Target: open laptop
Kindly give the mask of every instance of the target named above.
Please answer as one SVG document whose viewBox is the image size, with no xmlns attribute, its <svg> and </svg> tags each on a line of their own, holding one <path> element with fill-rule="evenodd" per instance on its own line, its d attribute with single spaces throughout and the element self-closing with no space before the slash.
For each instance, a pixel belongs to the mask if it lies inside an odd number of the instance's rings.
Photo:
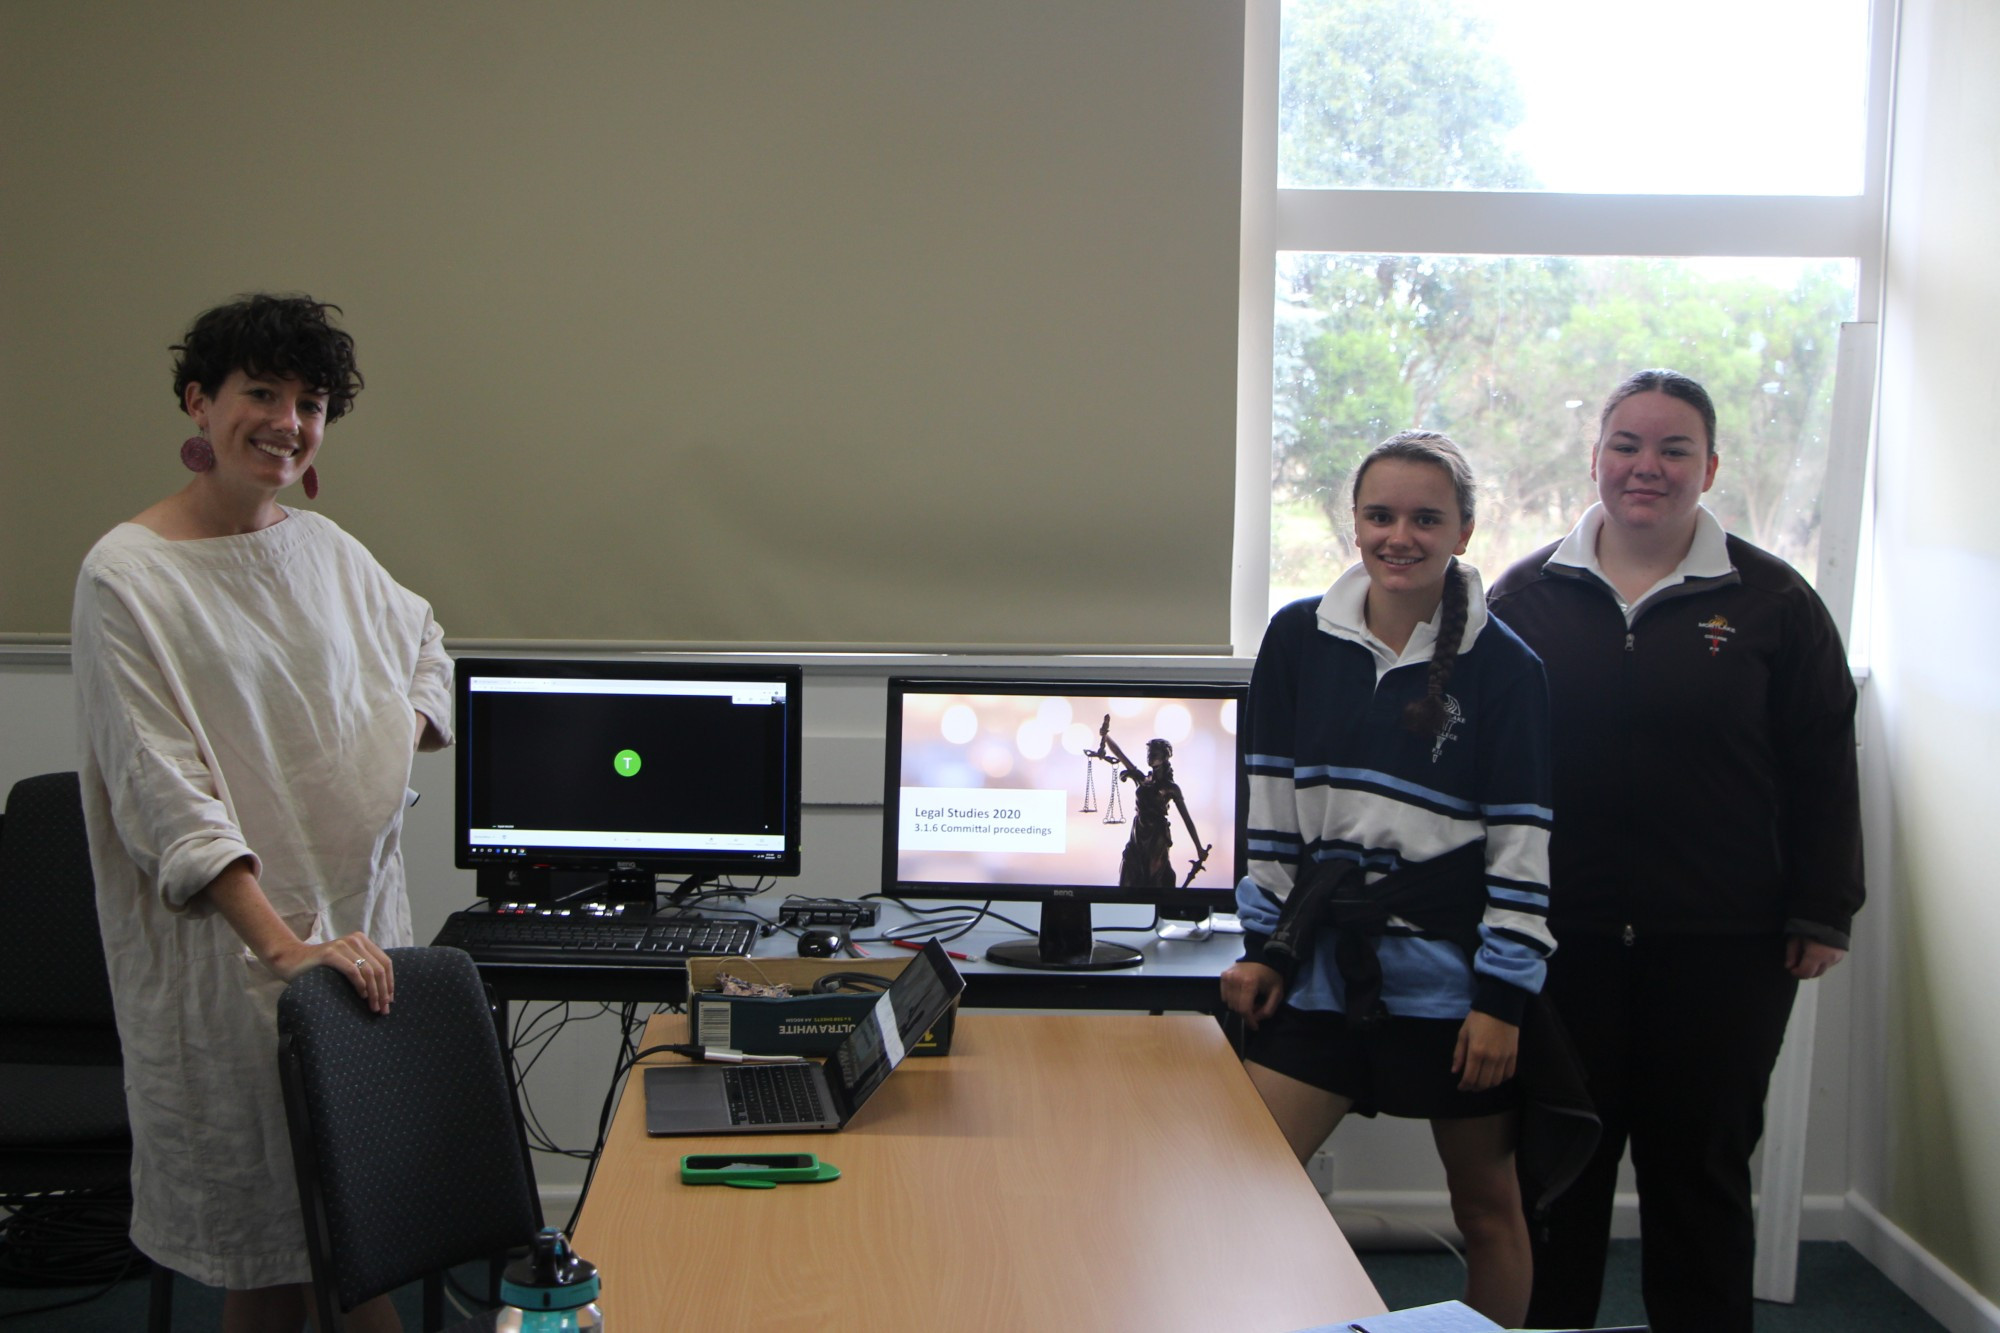
<svg viewBox="0 0 2000 1333">
<path fill-rule="evenodd" d="M 907 1053 L 946 1012 L 965 984 L 941 945 L 933 938 L 910 961 L 826 1061 L 771 1064 L 695 1064 L 647 1067 L 644 1071 L 647 1133 L 651 1135 L 708 1135 L 839 1130 L 881 1085 Z"/>
</svg>

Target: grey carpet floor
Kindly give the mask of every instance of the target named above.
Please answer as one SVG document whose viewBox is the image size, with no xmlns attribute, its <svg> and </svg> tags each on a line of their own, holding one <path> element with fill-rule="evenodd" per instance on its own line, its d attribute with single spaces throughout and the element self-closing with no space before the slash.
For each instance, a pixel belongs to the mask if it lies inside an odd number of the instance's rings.
<svg viewBox="0 0 2000 1333">
<path fill-rule="evenodd" d="M 1837 1242 L 1808 1242 L 1801 1245 L 1795 1305 L 1758 1303 L 1754 1325 L 1759 1333 L 1944 1333 L 1944 1328 L 1849 1245 Z M 1359 1257 L 1386 1303 L 1394 1310 L 1458 1298 L 1462 1295 L 1463 1269 L 1455 1257 L 1443 1252 L 1408 1253 L 1364 1251 Z M 1607 1268 L 1606 1293 L 1598 1320 L 1604 1325 L 1643 1325 L 1645 1316 L 1639 1293 L 1639 1241 L 1613 1241 Z"/>
<path fill-rule="evenodd" d="M 1841 1242 L 1810 1242 L 1801 1246 L 1797 1303 L 1790 1306 L 1759 1303 L 1756 1316 L 1757 1333 L 1943 1333 L 1943 1328 L 1853 1249 Z M 7 1333 L 133 1333 L 145 1328 L 148 1283 L 140 1277 L 93 1296 L 94 1289 L 0 1289 L 0 1318 Z M 1458 1298 L 1464 1273 L 1456 1259 L 1445 1253 L 1366 1252 L 1360 1258 L 1389 1307 L 1402 1308 Z M 1638 1293 L 1639 1249 L 1637 1241 L 1613 1242 L 1601 1322 L 1639 1324 L 1645 1319 Z M 222 1293 L 182 1279 L 176 1280 L 174 1329 L 211 1331 L 218 1326 Z M 416 1288 L 397 1294 L 407 1328 L 420 1328 Z M 91 1297 L 82 1303 L 40 1314 L 18 1313 L 76 1297 Z M 476 1289 L 484 1280 L 483 1266 L 462 1270 L 460 1280 Z"/>
</svg>

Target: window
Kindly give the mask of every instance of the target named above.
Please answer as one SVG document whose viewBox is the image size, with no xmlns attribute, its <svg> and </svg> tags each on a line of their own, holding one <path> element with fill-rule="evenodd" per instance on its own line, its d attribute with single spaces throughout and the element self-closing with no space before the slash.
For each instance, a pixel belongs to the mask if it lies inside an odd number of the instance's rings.
<svg viewBox="0 0 2000 1333">
<path fill-rule="evenodd" d="M 1280 71 L 1280 185 L 1299 188 L 1500 189 L 1593 193 L 1850 195 L 1862 192 L 1866 156 L 1868 0 L 1682 0 L 1671 8 L 1596 0 L 1285 0 Z"/>
<path fill-rule="evenodd" d="M 1491 578 L 1524 555 L 1564 534 L 1596 496 L 1587 471 L 1604 393 L 1630 369 L 1658 365 L 1691 368 L 1717 402 L 1722 467 L 1706 502 L 1726 526 L 1812 575 L 1815 567 L 1840 326 L 1854 314 L 1854 264 L 1840 261 L 1341 255 L 1280 253 L 1274 359 L 1271 606 L 1321 591 L 1353 557 L 1348 522 L 1352 467 L 1377 441 L 1411 425 L 1444 431 L 1467 447 L 1480 479 L 1478 526 L 1469 558 Z"/>
<path fill-rule="evenodd" d="M 1490 575 L 1567 530 L 1595 494 L 1586 470 L 1603 396 L 1631 369 L 1666 364 L 1702 379 L 1717 399 L 1722 468 L 1708 502 L 1730 529 L 1783 556 L 1812 578 L 1827 523 L 1851 546 L 1859 512 L 1827 513 L 1828 474 L 1865 465 L 1865 442 L 1837 438 L 1832 406 L 1843 324 L 1874 319 L 1887 44 L 1870 38 L 1886 19 L 1863 0 L 1730 0 L 1659 9 L 1552 0 L 1287 0 L 1251 6 L 1246 83 L 1245 329 L 1252 327 L 1256 257 L 1265 254 L 1271 333 L 1268 356 L 1245 340 L 1244 396 L 1261 361 L 1272 391 L 1269 423 L 1244 415 L 1244 490 L 1258 461 L 1269 484 L 1267 514 L 1239 502 L 1240 565 L 1262 544 L 1267 583 L 1237 582 L 1236 642 L 1247 652 L 1274 607 L 1320 590 L 1352 559 L 1347 508 L 1352 464 L 1376 441 L 1413 425 L 1443 430 L 1464 444 L 1481 476 L 1481 513 L 1470 557 Z M 1270 137 L 1261 189 L 1257 135 Z"/>
</svg>

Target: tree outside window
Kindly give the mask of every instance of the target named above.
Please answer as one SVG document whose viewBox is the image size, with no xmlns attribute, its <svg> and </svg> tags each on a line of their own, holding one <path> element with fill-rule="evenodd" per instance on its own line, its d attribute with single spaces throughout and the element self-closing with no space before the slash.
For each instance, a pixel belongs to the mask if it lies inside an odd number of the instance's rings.
<svg viewBox="0 0 2000 1333">
<path fill-rule="evenodd" d="M 1726 527 L 1813 573 L 1839 326 L 1855 314 L 1856 265 L 1851 261 L 1289 253 L 1278 255 L 1274 372 L 1271 605 L 1320 592 L 1352 557 L 1349 489 L 1353 465 L 1378 440 L 1411 426 L 1445 431 L 1465 446 L 1482 478 L 1479 530 L 1470 556 L 1491 574 L 1561 534 L 1595 497 L 1587 466 L 1603 396 L 1630 370 L 1665 365 L 1702 379 L 1717 400 L 1722 468 L 1708 502 Z M 1279 112 L 1281 182 L 1322 187 L 1475 190 L 1540 188 L 1530 164 L 1509 144 L 1526 105 L 1512 68 L 1467 0 L 1288 0 L 1284 13 Z"/>
</svg>

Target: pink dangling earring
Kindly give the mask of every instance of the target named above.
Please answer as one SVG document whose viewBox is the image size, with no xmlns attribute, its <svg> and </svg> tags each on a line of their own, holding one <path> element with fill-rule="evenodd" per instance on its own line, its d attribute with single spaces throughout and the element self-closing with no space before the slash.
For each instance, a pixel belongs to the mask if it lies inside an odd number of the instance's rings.
<svg viewBox="0 0 2000 1333">
<path fill-rule="evenodd" d="M 303 475 L 302 482 L 304 494 L 309 501 L 317 498 L 319 491 L 319 482 L 315 467 L 310 464 Z"/>
<path fill-rule="evenodd" d="M 194 435 L 185 440 L 180 449 L 180 461 L 187 470 L 196 473 L 204 473 L 213 469 L 215 463 L 215 456 L 211 443 L 202 435 Z"/>
</svg>

